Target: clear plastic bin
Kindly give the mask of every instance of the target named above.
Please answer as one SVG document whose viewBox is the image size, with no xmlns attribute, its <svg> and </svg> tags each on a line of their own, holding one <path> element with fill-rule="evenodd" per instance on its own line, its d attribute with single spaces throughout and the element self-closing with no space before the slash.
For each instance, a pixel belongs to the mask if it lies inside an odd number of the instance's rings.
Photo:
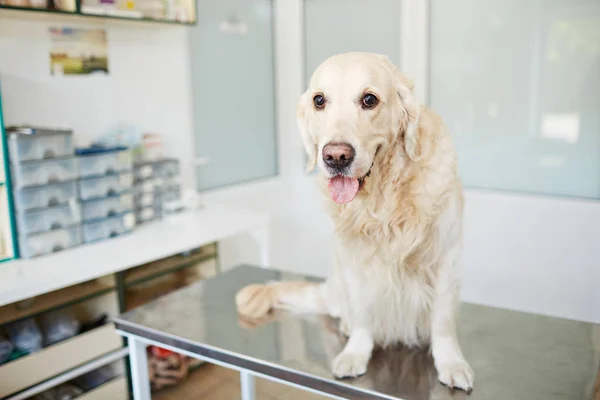
<svg viewBox="0 0 600 400">
<path fill-rule="evenodd" d="M 84 242 L 88 243 L 106 239 L 111 237 L 115 237 L 131 231 L 135 225 L 135 217 L 132 211 L 117 217 L 110 218 L 102 220 L 96 222 L 86 223 L 83 226 L 83 234 Z"/>
<path fill-rule="evenodd" d="M 24 188 L 15 188 L 14 192 L 15 208 L 22 211 L 55 206 L 69 203 L 70 201 L 74 201 L 78 197 L 76 180 L 68 182 L 43 186 Z"/>
<path fill-rule="evenodd" d="M 137 209 L 135 215 L 136 224 L 140 224 L 155 220 L 160 218 L 162 213 L 160 207 L 156 206 L 152 206 L 150 207 L 146 207 Z"/>
<path fill-rule="evenodd" d="M 9 141 L 10 158 L 12 163 L 20 163 L 24 161 L 40 160 L 70 156 L 74 154 L 74 150 L 72 132 L 68 131 L 55 131 L 51 133 L 44 133 L 29 135 L 14 133 L 9 134 Z"/>
<path fill-rule="evenodd" d="M 82 203 L 83 219 L 86 221 L 90 221 L 117 216 L 127 211 L 130 211 L 134 209 L 134 201 L 132 193 L 126 193 L 118 196 L 108 197 L 95 200 L 86 201 Z"/>
<path fill-rule="evenodd" d="M 19 239 L 20 254 L 22 258 L 30 258 L 51 253 L 56 252 L 76 246 L 82 243 L 82 237 L 81 226 L 77 226 L 66 229 L 58 230 L 26 236 L 21 236 Z"/>
<path fill-rule="evenodd" d="M 157 204 L 160 204 L 161 198 L 161 193 L 158 191 L 150 191 L 146 192 L 142 191 L 137 191 L 134 198 L 135 208 L 141 208 L 150 207 Z"/>
<path fill-rule="evenodd" d="M 160 178 L 152 177 L 154 178 L 145 179 L 140 181 L 136 181 L 135 184 L 134 193 L 137 195 L 143 193 L 147 193 L 159 191 L 162 191 L 164 183 L 164 179 Z"/>
<path fill-rule="evenodd" d="M 165 191 L 168 190 L 174 190 L 179 187 L 181 186 L 181 180 L 180 176 L 174 176 L 166 178 L 162 178 L 161 190 Z"/>
<path fill-rule="evenodd" d="M 165 159 L 167 160 L 162 160 L 156 163 L 154 167 L 155 172 L 155 176 L 160 177 L 164 179 L 175 177 L 180 175 L 180 170 L 179 161 L 175 159 Z"/>
<path fill-rule="evenodd" d="M 67 158 L 51 160 L 35 161 L 31 161 L 18 164 L 14 164 L 10 167 L 13 173 L 14 182 L 13 185 L 16 187 L 21 187 L 38 186 L 67 181 L 76 179 L 78 177 L 77 162 L 76 157 Z"/>
<path fill-rule="evenodd" d="M 134 177 L 136 181 L 142 180 L 150 178 L 154 176 L 154 164 L 150 163 L 145 164 L 135 165 L 134 170 Z"/>
<path fill-rule="evenodd" d="M 118 173 L 132 170 L 133 157 L 131 151 L 127 150 L 120 151 L 117 151 L 86 155 L 78 156 L 80 177 L 84 178 Z"/>
<path fill-rule="evenodd" d="M 170 187 L 163 191 L 161 198 L 162 203 L 163 202 L 167 202 L 176 201 L 181 199 L 181 187 L 180 185 L 177 185 Z"/>
<path fill-rule="evenodd" d="M 83 179 L 79 181 L 79 192 L 81 200 L 85 200 L 96 199 L 109 196 L 117 196 L 131 190 L 133 183 L 133 178 L 131 173 L 122 173 L 117 175 L 108 175 L 103 177 Z"/>
<path fill-rule="evenodd" d="M 31 211 L 17 211 L 17 217 L 19 232 L 22 235 L 26 235 L 54 230 L 67 228 L 81 223 L 81 209 L 80 204 L 73 199 L 70 204 Z"/>
</svg>

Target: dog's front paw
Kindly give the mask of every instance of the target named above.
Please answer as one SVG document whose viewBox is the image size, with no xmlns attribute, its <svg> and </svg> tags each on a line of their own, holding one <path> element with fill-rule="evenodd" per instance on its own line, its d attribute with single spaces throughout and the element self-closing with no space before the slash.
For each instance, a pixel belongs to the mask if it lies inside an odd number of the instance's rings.
<svg viewBox="0 0 600 400">
<path fill-rule="evenodd" d="M 437 366 L 438 376 L 438 380 L 443 384 L 451 388 L 461 389 L 469 393 L 473 389 L 474 375 L 473 371 L 467 362 L 463 360 L 457 360 L 454 362 L 449 362 L 443 363 Z"/>
<path fill-rule="evenodd" d="M 333 373 L 336 378 L 352 378 L 357 377 L 366 373 L 368 362 L 369 362 L 370 354 L 366 354 L 346 352 L 342 352 L 333 360 Z"/>
<path fill-rule="evenodd" d="M 250 318 L 261 318 L 266 316 L 272 309 L 275 297 L 274 292 L 271 286 L 262 284 L 251 284 L 238 291 L 235 299 L 238 312 L 241 315 Z"/>
</svg>

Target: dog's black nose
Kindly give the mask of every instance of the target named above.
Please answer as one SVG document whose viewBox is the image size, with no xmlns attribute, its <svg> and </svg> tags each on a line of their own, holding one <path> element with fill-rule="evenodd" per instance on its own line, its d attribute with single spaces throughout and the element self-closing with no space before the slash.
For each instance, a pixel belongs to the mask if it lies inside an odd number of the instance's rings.
<svg viewBox="0 0 600 400">
<path fill-rule="evenodd" d="M 346 143 L 329 143 L 324 147 L 322 152 L 323 156 L 323 160 L 328 167 L 338 170 L 342 170 L 348 167 L 353 161 L 355 156 L 355 152 L 354 148 L 350 145 Z"/>
</svg>

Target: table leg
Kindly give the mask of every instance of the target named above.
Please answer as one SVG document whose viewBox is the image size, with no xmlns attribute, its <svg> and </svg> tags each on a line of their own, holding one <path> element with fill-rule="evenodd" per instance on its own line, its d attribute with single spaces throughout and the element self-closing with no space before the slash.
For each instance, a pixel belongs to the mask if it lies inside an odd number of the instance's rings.
<svg viewBox="0 0 600 400">
<path fill-rule="evenodd" d="M 240 371 L 242 400 L 255 400 L 255 377 L 249 371 L 243 370 Z"/>
<path fill-rule="evenodd" d="M 149 377 L 148 370 L 148 362 L 146 348 L 146 344 L 140 341 L 133 336 L 129 336 L 129 343 L 128 341 L 130 364 L 132 381 L 133 395 L 134 400 L 150 400 L 151 398 Z"/>
</svg>

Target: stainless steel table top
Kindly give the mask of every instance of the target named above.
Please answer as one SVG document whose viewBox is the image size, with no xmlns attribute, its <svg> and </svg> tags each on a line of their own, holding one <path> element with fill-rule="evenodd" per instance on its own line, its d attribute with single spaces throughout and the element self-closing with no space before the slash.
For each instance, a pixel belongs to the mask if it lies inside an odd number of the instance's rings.
<svg viewBox="0 0 600 400">
<path fill-rule="evenodd" d="M 470 396 L 460 391 L 451 391 L 437 382 L 435 369 L 428 349 L 409 349 L 401 346 L 375 351 L 366 375 L 352 380 L 336 380 L 330 372 L 330 362 L 344 345 L 344 338 L 337 334 L 337 321 L 325 317 L 292 315 L 287 313 L 276 313 L 265 321 L 241 320 L 236 311 L 234 296 L 238 289 L 250 283 L 274 280 L 313 280 L 308 277 L 272 270 L 243 266 L 172 293 L 114 319 L 117 329 L 131 334 L 316 390 L 350 399 L 395 399 L 414 400 L 429 399 L 526 400 L 568 400 L 591 399 L 600 356 L 600 326 L 592 324 L 467 304 L 463 305 L 458 326 L 462 348 L 475 373 L 475 388 Z"/>
</svg>

